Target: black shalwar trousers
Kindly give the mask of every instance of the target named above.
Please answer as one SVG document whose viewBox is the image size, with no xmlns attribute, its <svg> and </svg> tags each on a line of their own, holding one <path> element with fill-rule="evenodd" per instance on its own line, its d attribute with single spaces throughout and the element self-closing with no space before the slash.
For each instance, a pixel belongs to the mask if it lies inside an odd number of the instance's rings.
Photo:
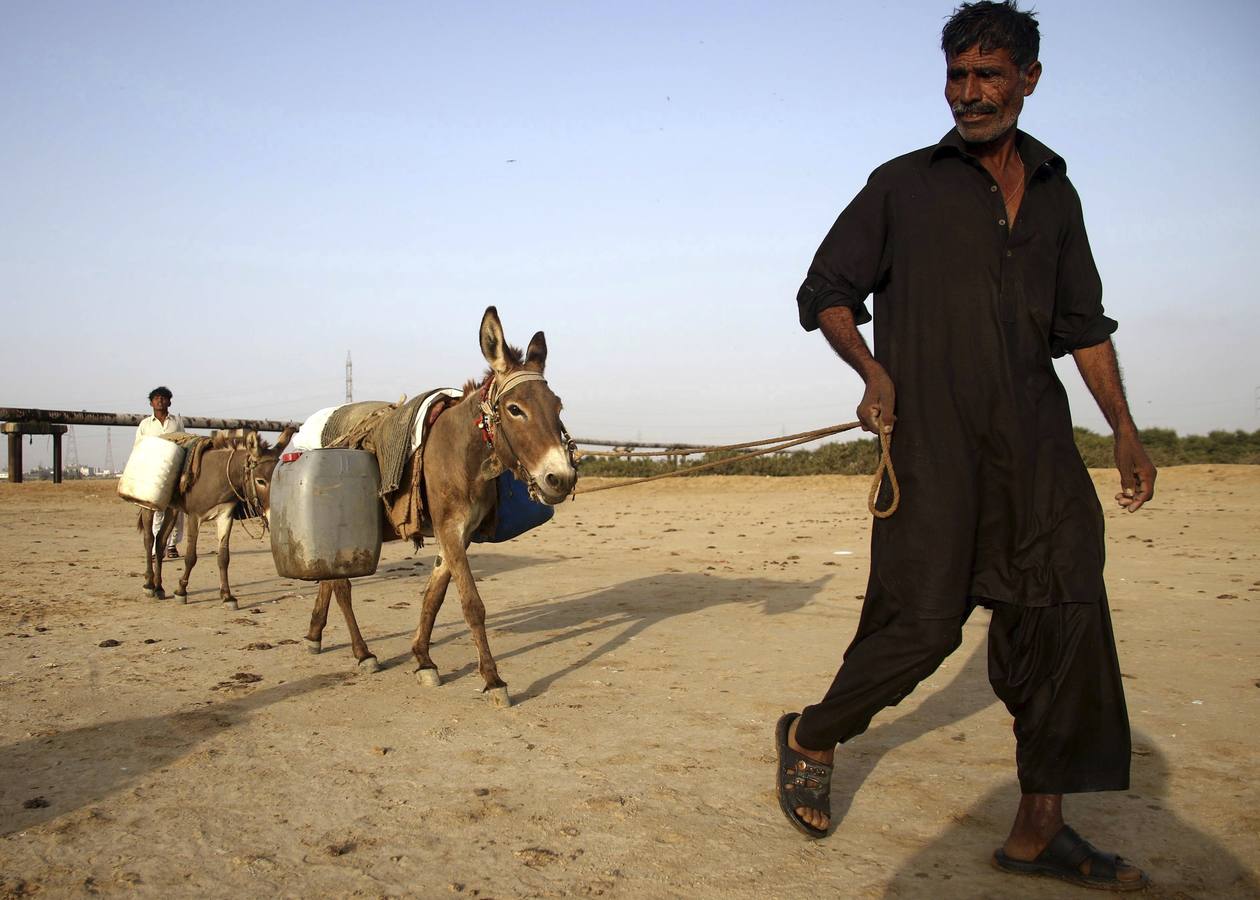
<svg viewBox="0 0 1260 900">
<path fill-rule="evenodd" d="M 982 601 L 993 609 L 988 638 L 988 672 L 991 685 L 1014 718 L 1018 778 L 1022 793 L 1055 794 L 1127 789 L 1129 785 L 1130 731 L 1108 605 L 1104 594 L 1097 602 L 1034 607 Z M 795 734 L 799 745 L 812 749 L 826 749 L 861 734 L 880 710 L 898 704 L 961 643 L 962 626 L 977 603 L 971 600 L 959 617 L 928 619 L 897 605 L 879 591 L 867 597 L 856 634 L 823 701 L 804 709 Z"/>
</svg>

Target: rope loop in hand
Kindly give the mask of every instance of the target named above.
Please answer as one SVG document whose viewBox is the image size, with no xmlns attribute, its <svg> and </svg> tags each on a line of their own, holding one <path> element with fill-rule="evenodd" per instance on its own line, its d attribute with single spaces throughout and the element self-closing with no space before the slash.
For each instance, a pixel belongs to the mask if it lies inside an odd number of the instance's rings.
<svg viewBox="0 0 1260 900">
<path fill-rule="evenodd" d="M 868 509 L 873 516 L 880 519 L 886 519 L 893 515 L 899 506 L 900 498 L 900 488 L 891 459 L 890 452 L 891 434 L 881 430 L 879 437 L 881 448 L 880 461 L 874 475 L 868 498 Z M 892 489 L 892 497 L 889 506 L 882 510 L 877 507 L 877 498 L 886 472 Z"/>
</svg>

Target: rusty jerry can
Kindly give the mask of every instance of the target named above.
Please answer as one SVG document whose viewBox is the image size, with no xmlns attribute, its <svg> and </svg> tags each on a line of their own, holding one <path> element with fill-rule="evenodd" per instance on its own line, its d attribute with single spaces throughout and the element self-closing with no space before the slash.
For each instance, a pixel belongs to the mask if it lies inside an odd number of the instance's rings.
<svg viewBox="0 0 1260 900">
<path fill-rule="evenodd" d="M 382 534 L 379 468 L 374 455 L 366 451 L 342 449 L 317 449 L 285 454 L 274 472 L 270 490 L 270 514 L 271 550 L 278 575 L 307 581 L 349 578 L 375 574 L 382 546 Z"/>
</svg>

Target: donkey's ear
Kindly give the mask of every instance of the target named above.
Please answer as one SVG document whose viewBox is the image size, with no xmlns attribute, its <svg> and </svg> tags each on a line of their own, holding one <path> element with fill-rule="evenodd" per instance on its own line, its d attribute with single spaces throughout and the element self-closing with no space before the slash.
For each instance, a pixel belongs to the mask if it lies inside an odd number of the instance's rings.
<svg viewBox="0 0 1260 900">
<path fill-rule="evenodd" d="M 539 331 L 533 337 L 528 345 L 525 363 L 535 365 L 540 373 L 544 370 L 547 353 L 547 347 L 545 337 L 543 332 Z"/>
<path fill-rule="evenodd" d="M 259 455 L 259 441 L 257 431 L 249 431 L 246 436 L 246 443 L 250 456 L 257 458 Z"/>
<path fill-rule="evenodd" d="M 289 425 L 283 431 L 272 449 L 277 457 L 281 454 L 297 430 L 294 425 Z"/>
<path fill-rule="evenodd" d="M 495 306 L 490 306 L 485 311 L 480 328 L 480 344 L 483 355 L 495 373 L 503 374 L 508 370 L 509 364 L 506 352 L 506 343 L 501 324 Z"/>
</svg>

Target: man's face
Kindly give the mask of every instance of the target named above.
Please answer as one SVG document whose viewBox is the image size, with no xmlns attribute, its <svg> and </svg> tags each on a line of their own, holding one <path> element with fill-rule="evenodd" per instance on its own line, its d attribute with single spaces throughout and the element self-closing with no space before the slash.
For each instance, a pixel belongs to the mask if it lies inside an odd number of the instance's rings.
<svg viewBox="0 0 1260 900">
<path fill-rule="evenodd" d="M 945 93 L 960 134 L 965 142 L 980 144 L 993 141 L 1014 127 L 1022 110 L 1024 98 L 1033 93 L 1041 72 L 1041 63 L 1034 62 L 1022 73 L 1005 48 L 984 52 L 976 45 L 959 54 L 947 58 L 947 79 Z"/>
<path fill-rule="evenodd" d="M 164 395 L 159 394 L 153 396 L 150 401 L 154 414 L 159 414 L 164 415 L 168 412 L 170 405 L 170 400 Z"/>
</svg>

